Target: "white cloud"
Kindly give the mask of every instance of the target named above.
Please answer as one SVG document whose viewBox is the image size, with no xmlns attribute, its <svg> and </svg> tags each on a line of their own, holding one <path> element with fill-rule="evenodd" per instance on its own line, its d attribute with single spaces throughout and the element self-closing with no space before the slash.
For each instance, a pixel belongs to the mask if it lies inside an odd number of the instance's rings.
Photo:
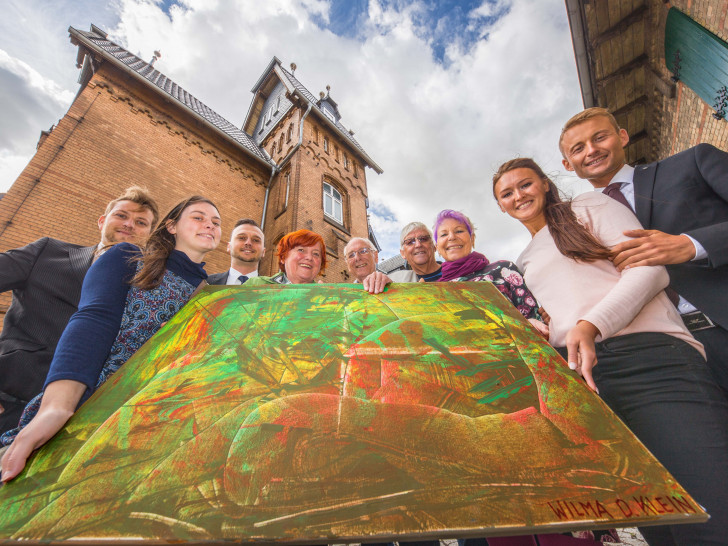
<svg viewBox="0 0 728 546">
<path fill-rule="evenodd" d="M 471 29 L 486 17 L 496 17 L 484 31 L 487 35 L 468 50 L 457 35 L 447 44 L 445 65 L 436 61 L 432 49 L 432 33 L 422 30 L 424 4 L 406 1 L 389 3 L 369 0 L 368 11 L 351 38 L 338 36 L 315 23 L 331 18 L 330 3 L 320 0 L 185 0 L 164 13 L 157 1 L 119 0 L 106 6 L 101 24 L 113 39 L 148 61 L 156 49 L 163 54 L 155 66 L 239 127 L 243 122 L 252 97 L 249 91 L 273 55 L 298 65 L 296 74 L 315 96 L 330 83 L 332 96 L 339 104 L 345 126 L 355 129 L 357 139 L 384 170 L 383 176 L 367 171 L 373 225 L 386 258 L 397 252 L 399 227 L 416 218 L 430 224 L 441 208 L 456 208 L 468 214 L 479 228 L 477 248 L 492 259 L 515 258 L 528 241 L 527 230 L 500 212 L 491 198 L 490 178 L 500 163 L 517 155 L 534 156 L 548 172 L 562 173 L 556 141 L 562 122 L 582 107 L 564 5 L 562 3 L 527 0 L 485 2 L 466 19 Z M 47 80 L 62 81 L 46 74 L 64 73 L 77 78 L 72 47 L 55 71 L 37 70 Z M 31 22 L 41 0 L 32 0 L 28 5 L 13 1 L 14 10 Z M 62 11 L 71 1 L 54 2 L 54 16 L 63 20 Z M 67 33 L 56 25 L 54 40 L 67 41 Z M 87 29 L 97 11 L 73 26 Z M 44 16 L 37 20 L 49 25 Z"/>
</svg>

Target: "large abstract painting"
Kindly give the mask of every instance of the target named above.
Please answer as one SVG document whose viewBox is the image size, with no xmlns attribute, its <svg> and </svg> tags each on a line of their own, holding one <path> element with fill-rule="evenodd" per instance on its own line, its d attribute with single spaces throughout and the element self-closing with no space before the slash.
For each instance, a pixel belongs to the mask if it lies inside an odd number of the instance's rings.
<svg viewBox="0 0 728 546">
<path fill-rule="evenodd" d="M 261 287 L 211 287 L 200 293 L 83 405 L 64 429 L 32 458 L 24 474 L 0 489 L 0 540 L 104 542 L 253 542 L 257 541 L 327 543 L 520 534 L 643 524 L 705 521 L 707 515 L 490 283 L 399 284 L 382 295 L 369 295 L 358 285 L 297 285 Z"/>
</svg>

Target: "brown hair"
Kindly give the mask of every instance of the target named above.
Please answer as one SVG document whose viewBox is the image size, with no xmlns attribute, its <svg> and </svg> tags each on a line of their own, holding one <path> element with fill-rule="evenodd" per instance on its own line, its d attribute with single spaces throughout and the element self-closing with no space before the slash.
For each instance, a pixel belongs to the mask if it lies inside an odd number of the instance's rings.
<svg viewBox="0 0 728 546">
<path fill-rule="evenodd" d="M 104 217 L 108 215 L 116 204 L 121 201 L 129 201 L 135 203 L 141 207 L 148 209 L 152 212 L 153 216 L 151 227 L 153 228 L 156 226 L 159 219 L 159 212 L 157 203 L 154 200 L 147 189 L 136 185 L 125 189 L 123 194 L 109 202 L 104 213 Z"/>
<path fill-rule="evenodd" d="M 577 261 L 586 262 L 610 258 L 611 250 L 605 246 L 583 225 L 579 222 L 571 207 L 571 199 L 562 199 L 556 186 L 532 158 L 516 158 L 501 165 L 493 177 L 493 194 L 497 201 L 496 185 L 502 176 L 508 172 L 520 168 L 526 168 L 534 171 L 539 178 L 547 183 L 549 191 L 545 195 L 546 200 L 544 212 L 549 231 L 559 251 L 565 256 Z"/>
<path fill-rule="evenodd" d="M 620 131 L 620 127 L 616 119 L 606 108 L 598 107 L 592 107 L 586 109 L 570 118 L 563 127 L 561 131 L 558 144 L 563 157 L 567 158 L 562 148 L 562 144 L 564 136 L 567 131 L 575 126 L 595 117 L 601 116 L 606 117 L 617 133 Z"/>
<path fill-rule="evenodd" d="M 177 223 L 183 212 L 190 206 L 197 203 L 206 203 L 218 209 L 216 205 L 209 199 L 196 195 L 188 198 L 177 204 L 160 222 L 149 238 L 143 253 L 138 259 L 143 262 L 143 266 L 132 279 L 131 284 L 143 290 L 150 290 L 159 286 L 162 281 L 166 268 L 166 262 L 175 247 L 176 240 L 173 234 L 168 231 L 168 227 Z"/>
<path fill-rule="evenodd" d="M 276 256 L 278 257 L 280 271 L 285 272 L 285 268 L 284 263 L 290 250 L 297 246 L 312 246 L 316 244 L 320 244 L 322 253 L 322 257 L 320 273 L 324 272 L 326 265 L 326 249 L 324 241 L 321 235 L 307 230 L 304 229 L 286 234 L 279 242 L 277 246 Z"/>
</svg>

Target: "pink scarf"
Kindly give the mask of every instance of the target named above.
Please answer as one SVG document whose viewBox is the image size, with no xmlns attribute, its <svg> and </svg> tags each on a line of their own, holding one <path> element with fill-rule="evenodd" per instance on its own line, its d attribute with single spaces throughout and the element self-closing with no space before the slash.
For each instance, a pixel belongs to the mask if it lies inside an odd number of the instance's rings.
<svg viewBox="0 0 728 546">
<path fill-rule="evenodd" d="M 477 252 L 471 252 L 468 256 L 449 262 L 445 262 L 442 267 L 442 275 L 439 281 L 448 281 L 471 274 L 484 268 L 490 263 L 484 255 Z"/>
</svg>

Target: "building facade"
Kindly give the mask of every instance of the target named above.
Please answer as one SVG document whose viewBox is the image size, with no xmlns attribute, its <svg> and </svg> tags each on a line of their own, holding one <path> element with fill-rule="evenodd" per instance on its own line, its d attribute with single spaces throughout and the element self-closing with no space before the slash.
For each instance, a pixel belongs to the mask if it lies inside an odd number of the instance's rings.
<svg viewBox="0 0 728 546">
<path fill-rule="evenodd" d="M 329 263 L 324 282 L 342 282 L 349 278 L 341 251 L 351 236 L 373 237 L 368 223 L 366 168 L 382 171 L 341 123 L 337 105 L 328 94 L 316 98 L 274 57 L 253 89 L 253 99 L 241 130 L 147 63 L 109 40 L 105 32 L 93 25 L 89 32 L 69 28 L 71 42 L 78 47 L 77 64 L 80 69 L 80 90 L 65 116 L 49 131 L 43 131 L 33 158 L 0 202 L 0 251 L 20 247 L 44 235 L 88 246 L 99 241 L 97 222 L 107 203 L 132 184 L 146 186 L 159 203 L 162 215 L 177 202 L 192 194 L 202 194 L 217 203 L 223 222 L 223 239 L 219 248 L 210 254 L 206 268 L 210 274 L 230 267 L 225 245 L 236 219 L 249 216 L 261 224 L 266 236 L 266 259 L 261 265 L 261 274 L 271 274 L 279 270 L 274 256 L 275 245 L 286 232 L 304 228 L 319 232 L 326 240 Z M 7 293 L 0 299 L 0 314 L 4 314 L 11 300 Z"/>
<path fill-rule="evenodd" d="M 728 149 L 728 123 L 725 119 L 728 108 L 728 100 L 721 101 L 721 89 L 728 85 L 728 0 L 675 0 L 668 3 L 661 0 L 566 0 L 584 107 L 599 106 L 608 108 L 630 135 L 631 142 L 627 148 L 627 160 L 632 164 L 651 162 L 668 156 L 702 142 L 710 143 L 722 149 Z"/>
</svg>

